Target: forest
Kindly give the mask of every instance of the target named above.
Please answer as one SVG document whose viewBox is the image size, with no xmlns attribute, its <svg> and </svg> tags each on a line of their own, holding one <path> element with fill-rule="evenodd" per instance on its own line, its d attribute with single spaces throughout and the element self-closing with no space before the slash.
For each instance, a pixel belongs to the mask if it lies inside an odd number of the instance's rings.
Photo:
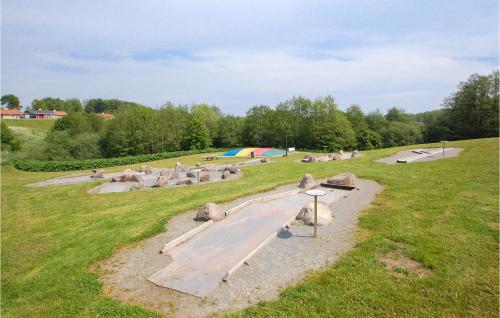
<svg viewBox="0 0 500 318">
<path fill-rule="evenodd" d="M 440 109 L 417 114 L 410 114 L 397 107 L 390 108 L 384 113 L 377 111 L 364 113 L 359 105 L 352 105 L 344 111 L 340 109 L 334 97 L 329 96 L 310 99 L 300 96 L 285 100 L 272 107 L 267 105 L 255 105 L 248 110 L 245 116 L 236 116 L 222 113 L 217 106 L 205 104 L 177 105 L 169 102 L 157 110 L 137 103 L 114 100 L 92 99 L 82 103 L 77 99 L 64 100 L 53 98 L 34 100 L 31 107 L 36 108 L 66 110 L 70 114 L 57 120 L 39 147 L 30 147 L 37 150 L 22 153 L 24 157 L 43 160 L 63 160 L 105 158 L 157 153 L 170 151 L 204 149 L 210 147 L 225 148 L 243 146 L 274 147 L 284 148 L 286 139 L 289 147 L 330 152 L 357 149 L 362 150 L 430 142 L 499 136 L 499 71 L 494 71 L 488 75 L 473 74 L 465 81 L 459 84 L 457 91 L 445 98 Z M 13 143 L 12 150 L 20 148 L 11 132 L 2 124 L 2 135 L 8 136 L 5 141 L 2 137 L 2 148 L 9 148 L 9 144 Z M 112 112 L 115 119 L 106 120 L 95 116 L 101 112 Z M 2 98 L 2 104 L 8 107 L 9 103 Z"/>
</svg>

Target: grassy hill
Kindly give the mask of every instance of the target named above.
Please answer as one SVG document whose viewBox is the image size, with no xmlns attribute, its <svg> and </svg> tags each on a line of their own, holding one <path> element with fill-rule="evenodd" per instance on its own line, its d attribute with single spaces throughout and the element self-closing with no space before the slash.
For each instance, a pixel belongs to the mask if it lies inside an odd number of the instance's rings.
<svg viewBox="0 0 500 318">
<path fill-rule="evenodd" d="M 30 173 L 18 171 L 10 166 L 2 166 L 2 223 L 2 317 L 151 317 L 157 314 L 137 306 L 127 305 L 103 296 L 98 275 L 90 269 L 98 261 L 108 257 L 118 248 L 157 234 L 163 230 L 165 221 L 178 213 L 201 206 L 204 202 L 221 202 L 268 190 L 280 185 L 296 182 L 307 172 L 319 178 L 348 172 L 383 183 L 385 189 L 361 218 L 358 245 L 337 263 L 310 275 L 301 283 L 285 290 L 278 300 L 264 303 L 230 315 L 236 317 L 416 317 L 468 316 L 497 317 L 499 312 L 498 269 L 499 262 L 498 193 L 499 177 L 498 138 L 452 142 L 448 146 L 466 148 L 459 157 L 404 165 L 386 165 L 373 161 L 403 148 L 395 148 L 363 152 L 365 156 L 356 160 L 334 161 L 318 164 L 303 164 L 295 162 L 299 155 L 277 159 L 275 164 L 242 168 L 244 175 L 234 181 L 197 186 L 101 195 L 92 195 L 85 192 L 95 184 L 37 188 L 26 188 L 26 184 L 69 173 Z M 404 272 L 399 276 L 385 269 L 377 256 L 398 249 L 407 256 L 425 265 L 432 272 L 423 279 Z M 171 166 L 184 157 L 161 161 L 164 166 Z"/>
<path fill-rule="evenodd" d="M 54 124 L 56 120 L 56 119 L 37 120 L 33 119 L 3 119 L 5 120 L 1 120 L 6 123 L 6 125 L 10 128 L 17 127 L 21 127 L 33 129 L 42 131 L 47 132 L 51 129 Z"/>
</svg>

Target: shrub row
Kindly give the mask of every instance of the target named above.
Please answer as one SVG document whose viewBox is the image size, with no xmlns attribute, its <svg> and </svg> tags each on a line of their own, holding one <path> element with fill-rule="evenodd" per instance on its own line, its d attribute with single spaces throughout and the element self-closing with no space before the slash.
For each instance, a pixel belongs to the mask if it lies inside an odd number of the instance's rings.
<svg viewBox="0 0 500 318">
<path fill-rule="evenodd" d="M 167 152 L 143 155 L 109 158 L 82 160 L 54 161 L 44 161 L 19 158 L 11 159 L 11 164 L 16 168 L 23 171 L 38 172 L 53 172 L 60 171 L 83 170 L 116 166 L 125 165 L 172 158 L 196 154 L 216 151 L 212 148 L 200 150 L 179 151 Z"/>
</svg>

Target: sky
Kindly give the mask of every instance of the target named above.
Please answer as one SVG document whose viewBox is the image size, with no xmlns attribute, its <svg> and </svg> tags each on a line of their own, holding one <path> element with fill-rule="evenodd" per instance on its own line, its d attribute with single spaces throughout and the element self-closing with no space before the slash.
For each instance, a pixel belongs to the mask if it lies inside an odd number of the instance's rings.
<svg viewBox="0 0 500 318">
<path fill-rule="evenodd" d="M 224 113 L 243 115 L 251 106 L 262 104 L 273 106 L 294 96 L 314 97 L 333 95 L 342 109 L 357 103 L 365 112 L 396 106 L 413 113 L 439 108 L 444 98 L 456 90 L 458 84 L 474 73 L 487 74 L 499 66 L 499 9 L 497 0 L 457 1 L 440 0 L 348 1 L 276 1 L 188 1 L 148 0 L 140 1 L 118 0 L 97 1 L 1 0 L 1 93 L 18 95 L 22 105 L 29 105 L 34 98 L 52 97 L 88 99 L 93 98 L 115 98 L 138 102 L 156 108 L 169 101 L 179 104 L 205 103 L 217 105 Z"/>
</svg>

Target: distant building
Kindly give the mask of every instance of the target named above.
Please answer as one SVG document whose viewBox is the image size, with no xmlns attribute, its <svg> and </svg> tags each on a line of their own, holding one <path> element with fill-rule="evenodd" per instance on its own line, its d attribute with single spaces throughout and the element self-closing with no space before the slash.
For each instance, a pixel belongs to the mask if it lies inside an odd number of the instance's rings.
<svg viewBox="0 0 500 318">
<path fill-rule="evenodd" d="M 68 115 L 69 114 L 63 111 L 61 111 L 53 110 L 53 113 L 52 118 L 57 119 Z"/>
<path fill-rule="evenodd" d="M 55 112 L 48 110 L 43 110 L 40 109 L 36 110 L 29 110 L 26 112 L 29 117 L 29 118 L 38 119 L 52 119 L 53 117 L 53 113 Z"/>
<path fill-rule="evenodd" d="M 107 113 L 99 113 L 95 115 L 99 118 L 107 119 L 111 119 L 115 117 L 111 114 Z"/>
<path fill-rule="evenodd" d="M 21 109 L 0 109 L 0 115 L 1 119 L 17 119 L 24 118 L 25 114 L 24 113 Z"/>
</svg>

